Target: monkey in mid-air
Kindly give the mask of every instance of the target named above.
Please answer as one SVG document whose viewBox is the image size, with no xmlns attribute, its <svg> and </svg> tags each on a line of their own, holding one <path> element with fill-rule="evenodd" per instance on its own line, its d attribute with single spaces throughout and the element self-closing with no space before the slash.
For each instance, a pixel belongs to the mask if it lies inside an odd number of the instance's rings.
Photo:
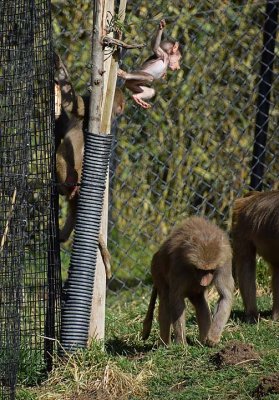
<svg viewBox="0 0 279 400">
<path fill-rule="evenodd" d="M 56 138 L 56 170 L 59 194 L 66 196 L 68 203 L 68 212 L 64 226 L 60 231 L 60 242 L 64 242 L 68 240 L 75 226 L 76 218 L 77 205 L 82 168 L 84 149 L 84 130 L 87 129 L 89 117 L 89 96 L 81 96 L 76 94 L 70 80 L 68 72 L 60 57 L 55 54 L 55 66 L 57 75 L 57 79 L 55 85 L 56 103 L 61 103 L 60 113 L 56 108 L 55 136 Z M 118 88 L 116 88 L 112 112 L 112 118 L 123 113 L 125 104 L 123 92 Z M 99 246 L 106 269 L 108 278 L 111 276 L 109 259 L 110 257 L 103 238 L 100 233 L 99 240 Z M 60 88 L 60 98 L 58 92 Z"/>
<path fill-rule="evenodd" d="M 233 264 L 241 295 L 243 300 L 246 317 L 247 322 L 256 322 L 258 319 L 258 311 L 256 301 L 256 254 L 260 255 L 266 261 L 270 264 L 272 276 L 272 285 L 273 299 L 272 316 L 273 320 L 279 320 L 279 190 L 267 192 L 251 192 L 234 202 L 232 220 L 232 232 Z"/>
<path fill-rule="evenodd" d="M 160 22 L 156 37 L 152 42 L 152 48 L 154 55 L 144 62 L 142 66 L 138 70 L 129 73 L 124 71 L 121 69 L 118 70 L 118 76 L 125 80 L 125 86 L 133 92 L 132 96 L 136 103 L 145 108 L 149 108 L 152 106 L 143 100 L 151 99 L 155 94 L 155 90 L 147 85 L 149 85 L 155 80 L 164 78 L 168 67 L 173 71 L 180 69 L 180 65 L 179 62 L 181 58 L 181 54 L 179 50 L 179 43 L 169 40 L 161 42 L 162 34 L 166 24 L 165 20 L 163 18 Z"/>
<path fill-rule="evenodd" d="M 153 282 L 153 287 L 149 307 L 143 325 L 143 332 L 142 336 L 144 340 L 148 338 L 150 334 L 157 293 L 159 297 L 159 315 L 160 339 L 166 345 L 170 343 L 170 327 L 173 326 L 174 334 L 176 343 L 186 344 L 185 331 L 185 297 L 189 299 L 195 309 L 199 331 L 200 341 L 209 345 L 214 345 L 218 343 L 225 325 L 228 320 L 231 310 L 233 298 L 234 282 L 232 275 L 232 254 L 229 240 L 225 232 L 209 221 L 201 217 L 189 217 L 173 230 L 170 235 L 153 257 L 151 265 L 151 271 Z M 207 301 L 208 286 L 214 284 L 219 295 L 218 303 L 212 321 L 210 311 Z"/>
</svg>

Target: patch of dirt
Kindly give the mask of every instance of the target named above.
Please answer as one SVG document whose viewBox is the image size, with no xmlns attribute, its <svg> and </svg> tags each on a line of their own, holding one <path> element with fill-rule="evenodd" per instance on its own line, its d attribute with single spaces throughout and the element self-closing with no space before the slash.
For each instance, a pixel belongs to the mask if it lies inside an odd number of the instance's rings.
<svg viewBox="0 0 279 400">
<path fill-rule="evenodd" d="M 279 394 L 279 373 L 275 373 L 268 376 L 261 378 L 261 382 L 260 383 L 256 389 L 253 394 L 256 399 L 261 399 L 266 397 L 267 395 L 272 394 Z"/>
<path fill-rule="evenodd" d="M 237 341 L 230 342 L 222 349 L 211 358 L 211 361 L 215 363 L 219 369 L 220 368 L 225 366 L 236 365 L 242 365 L 247 363 L 256 362 L 258 361 L 260 357 L 258 353 L 254 350 L 252 345 L 244 343 Z"/>
</svg>

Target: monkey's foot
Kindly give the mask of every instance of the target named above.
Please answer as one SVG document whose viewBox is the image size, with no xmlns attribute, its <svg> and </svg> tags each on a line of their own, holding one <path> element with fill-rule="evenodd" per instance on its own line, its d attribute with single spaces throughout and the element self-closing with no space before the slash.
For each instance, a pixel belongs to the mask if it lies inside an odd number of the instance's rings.
<svg viewBox="0 0 279 400">
<path fill-rule="evenodd" d="M 77 195 L 79 191 L 79 187 L 77 184 L 73 189 L 69 195 L 69 200 L 71 200 L 75 197 L 76 193 Z"/>
<path fill-rule="evenodd" d="M 245 315 L 245 322 L 251 324 L 255 324 L 257 323 L 260 316 L 259 317 L 259 313 L 250 313 Z"/>
<path fill-rule="evenodd" d="M 140 98 L 139 98 L 137 94 L 136 94 L 132 96 L 135 102 L 141 106 L 142 107 L 146 109 L 151 108 L 151 105 L 148 103 L 144 101 Z"/>
<path fill-rule="evenodd" d="M 118 76 L 123 79 L 126 79 L 127 73 L 128 72 L 123 71 L 125 70 L 119 69 L 118 68 L 117 75 Z"/>
</svg>

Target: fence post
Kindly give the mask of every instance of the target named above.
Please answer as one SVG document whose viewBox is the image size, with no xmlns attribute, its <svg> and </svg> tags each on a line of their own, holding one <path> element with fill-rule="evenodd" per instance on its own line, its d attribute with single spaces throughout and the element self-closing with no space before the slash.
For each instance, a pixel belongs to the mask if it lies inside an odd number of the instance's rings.
<svg viewBox="0 0 279 400">
<path fill-rule="evenodd" d="M 104 66 L 104 62 L 102 42 L 102 37 L 104 33 L 105 16 L 106 10 L 105 11 L 106 2 L 103 2 L 102 7 L 102 13 L 97 8 L 98 0 L 94 3 L 94 17 L 92 47 L 92 76 L 93 88 L 90 99 L 89 122 L 89 132 L 101 132 L 101 123 L 102 107 L 104 92 L 104 78 L 103 74 L 99 79 L 102 79 L 102 85 L 98 86 L 99 93 L 97 93 L 94 84 L 95 77 L 98 76 L 98 71 L 106 71 L 104 76 L 107 76 L 107 70 Z M 105 268 L 98 250 L 95 271 L 94 287 L 91 308 L 91 314 L 88 337 L 89 342 L 93 339 L 104 339 L 105 309 L 106 283 L 106 279 Z M 103 224 L 103 213 L 102 213 L 100 230 L 105 231 Z M 97 58 L 101 55 L 101 59 Z M 99 17 L 97 14 L 99 12 Z"/>
<path fill-rule="evenodd" d="M 98 253 L 95 274 L 95 279 L 91 311 L 91 316 L 89 332 L 89 340 L 96 339 L 103 340 L 105 336 L 105 310 L 106 288 L 106 280 L 105 267 L 99 251 Z M 104 64 L 104 69 L 106 72 L 104 79 L 104 88 L 103 92 L 104 96 L 102 108 L 101 132 L 109 135 L 111 127 L 111 116 L 117 77 L 118 62 L 117 57 L 109 57 Z M 105 194 L 104 195 L 104 200 L 101 225 L 101 232 L 104 240 L 107 244 L 108 216 L 108 204 L 109 182 L 108 173 L 107 173 Z M 121 0 L 119 8 L 120 21 L 124 22 L 126 5 L 127 0 Z M 106 15 L 108 11 L 114 16 L 114 0 L 106 1 Z"/>
<path fill-rule="evenodd" d="M 104 54 L 102 41 L 105 25 L 105 0 L 95 0 L 93 12 L 92 69 L 91 80 L 92 90 L 90 99 L 88 132 L 85 133 L 85 143 L 82 175 L 75 230 L 68 279 L 65 286 L 65 300 L 62 310 L 61 341 L 63 350 L 72 351 L 79 347 L 87 346 L 90 320 L 90 315 L 94 282 L 103 200 L 111 143 L 111 135 L 101 135 L 100 129 L 103 91 L 103 81 L 105 72 L 103 66 Z"/>
<path fill-rule="evenodd" d="M 257 102 L 257 109 L 255 125 L 255 130 L 253 152 L 250 187 L 254 190 L 262 190 L 262 184 L 264 172 L 265 153 L 268 128 L 270 103 L 270 95 L 272 86 L 273 70 L 273 64 L 275 56 L 274 49 L 277 29 L 278 7 L 278 2 L 273 0 L 268 0 L 266 4 L 266 18 L 263 29 L 263 48 L 260 73 L 260 80 L 258 97 Z"/>
</svg>

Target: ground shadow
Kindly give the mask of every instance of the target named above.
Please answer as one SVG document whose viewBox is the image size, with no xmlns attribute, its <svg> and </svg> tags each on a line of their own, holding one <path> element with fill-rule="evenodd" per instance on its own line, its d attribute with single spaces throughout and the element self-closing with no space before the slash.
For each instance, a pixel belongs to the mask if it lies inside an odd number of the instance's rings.
<svg viewBox="0 0 279 400">
<path fill-rule="evenodd" d="M 115 337 L 114 338 L 107 341 L 105 345 L 106 350 L 108 354 L 115 355 L 123 355 L 132 357 L 135 356 L 142 355 L 157 347 L 151 344 L 145 344 L 141 345 L 137 344 L 129 344 L 119 338 Z"/>
<path fill-rule="evenodd" d="M 244 311 L 239 310 L 235 310 L 231 312 L 230 320 L 231 319 L 236 322 L 247 322 L 245 313 L 244 312 Z M 270 319 L 272 318 L 272 314 L 271 310 L 265 310 L 259 312 L 259 318 Z M 256 324 L 256 321 L 255 322 Z"/>
</svg>

